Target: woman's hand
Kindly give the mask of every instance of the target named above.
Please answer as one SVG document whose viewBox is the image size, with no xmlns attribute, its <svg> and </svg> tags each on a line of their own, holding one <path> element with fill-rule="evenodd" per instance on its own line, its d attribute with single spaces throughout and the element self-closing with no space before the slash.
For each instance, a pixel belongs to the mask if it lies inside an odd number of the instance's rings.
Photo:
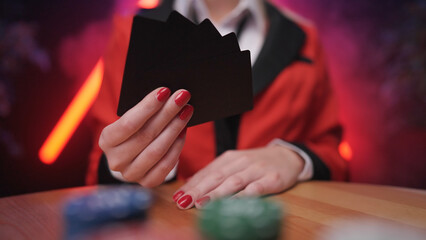
<svg viewBox="0 0 426 240">
<path fill-rule="evenodd" d="M 190 93 L 185 90 L 179 90 L 170 96 L 171 92 L 168 88 L 158 88 L 149 94 L 135 106 L 129 110 L 118 120 L 104 128 L 100 136 L 99 145 L 106 155 L 110 169 L 114 171 L 119 171 L 125 180 L 131 182 L 136 182 L 145 187 L 152 187 L 161 184 L 176 164 L 184 144 L 186 126 L 193 113 L 193 107 L 187 104 L 190 98 Z"/>
<path fill-rule="evenodd" d="M 220 197 L 229 196 L 236 194 L 235 196 L 252 196 L 263 195 L 281 192 L 289 188 L 295 184 L 298 176 L 304 167 L 304 160 L 297 154 L 284 146 L 274 145 L 266 147 L 248 150 L 238 150 L 228 151 L 221 155 L 206 167 L 198 172 L 184 185 L 174 194 L 173 198 L 180 209 L 188 209 L 195 205 L 198 208 L 203 206 L 209 201 Z"/>
</svg>

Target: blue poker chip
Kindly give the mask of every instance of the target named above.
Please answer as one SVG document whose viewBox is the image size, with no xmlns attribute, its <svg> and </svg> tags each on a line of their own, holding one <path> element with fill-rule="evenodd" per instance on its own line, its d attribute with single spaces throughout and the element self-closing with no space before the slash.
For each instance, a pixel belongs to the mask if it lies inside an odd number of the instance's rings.
<svg viewBox="0 0 426 240">
<path fill-rule="evenodd" d="M 66 239 L 75 239 L 75 236 L 79 236 L 85 233 L 106 225 L 108 224 L 134 220 L 144 220 L 146 217 L 148 208 L 151 206 L 152 201 L 152 197 L 149 191 L 139 186 L 122 186 L 100 188 L 94 193 L 70 199 L 65 205 L 64 211 L 65 227 L 65 233 Z"/>
</svg>

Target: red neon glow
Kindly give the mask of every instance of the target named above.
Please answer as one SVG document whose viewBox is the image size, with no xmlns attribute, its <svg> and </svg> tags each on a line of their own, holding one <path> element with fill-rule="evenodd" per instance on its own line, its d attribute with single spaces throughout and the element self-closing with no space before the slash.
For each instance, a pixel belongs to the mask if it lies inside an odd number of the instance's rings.
<svg viewBox="0 0 426 240">
<path fill-rule="evenodd" d="M 151 9 L 157 7 L 159 4 L 160 0 L 139 0 L 138 3 L 138 7 L 144 9 Z"/>
<path fill-rule="evenodd" d="M 340 154 L 345 160 L 350 161 L 352 158 L 352 150 L 348 142 L 344 141 L 340 143 L 339 148 L 339 152 Z"/>
<path fill-rule="evenodd" d="M 39 152 L 39 156 L 42 162 L 46 164 L 50 164 L 54 163 L 74 132 L 93 103 L 100 89 L 104 70 L 103 61 L 104 60 L 100 59 L 85 81 L 84 83 L 75 96 L 42 146 Z"/>
</svg>

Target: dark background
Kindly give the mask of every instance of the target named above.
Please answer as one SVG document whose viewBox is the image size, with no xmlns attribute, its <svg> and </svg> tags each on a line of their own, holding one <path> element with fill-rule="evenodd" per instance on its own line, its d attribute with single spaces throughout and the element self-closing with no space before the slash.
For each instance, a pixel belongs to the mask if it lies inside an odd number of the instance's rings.
<svg viewBox="0 0 426 240">
<path fill-rule="evenodd" d="M 351 181 L 422 188 L 426 188 L 426 1 L 422 0 L 353 1 L 323 0 L 319 1 L 305 0 L 278 0 L 312 21 L 317 27 L 330 69 L 330 77 L 337 93 L 340 106 L 340 117 L 345 129 L 345 139 L 352 148 L 353 156 L 350 162 Z"/>
</svg>

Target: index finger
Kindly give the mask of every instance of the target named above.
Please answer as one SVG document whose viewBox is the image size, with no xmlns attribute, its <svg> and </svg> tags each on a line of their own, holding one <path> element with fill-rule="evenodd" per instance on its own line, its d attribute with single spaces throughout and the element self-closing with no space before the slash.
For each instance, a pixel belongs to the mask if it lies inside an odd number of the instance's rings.
<svg viewBox="0 0 426 240">
<path fill-rule="evenodd" d="M 102 132 L 99 140 L 99 144 L 101 147 L 104 146 L 110 147 L 118 145 L 127 139 L 140 129 L 153 115 L 159 111 L 169 97 L 171 93 L 170 89 L 165 87 L 161 87 L 154 90 L 147 95 L 136 105 L 127 111 L 123 116 L 113 123 L 104 128 Z"/>
</svg>

